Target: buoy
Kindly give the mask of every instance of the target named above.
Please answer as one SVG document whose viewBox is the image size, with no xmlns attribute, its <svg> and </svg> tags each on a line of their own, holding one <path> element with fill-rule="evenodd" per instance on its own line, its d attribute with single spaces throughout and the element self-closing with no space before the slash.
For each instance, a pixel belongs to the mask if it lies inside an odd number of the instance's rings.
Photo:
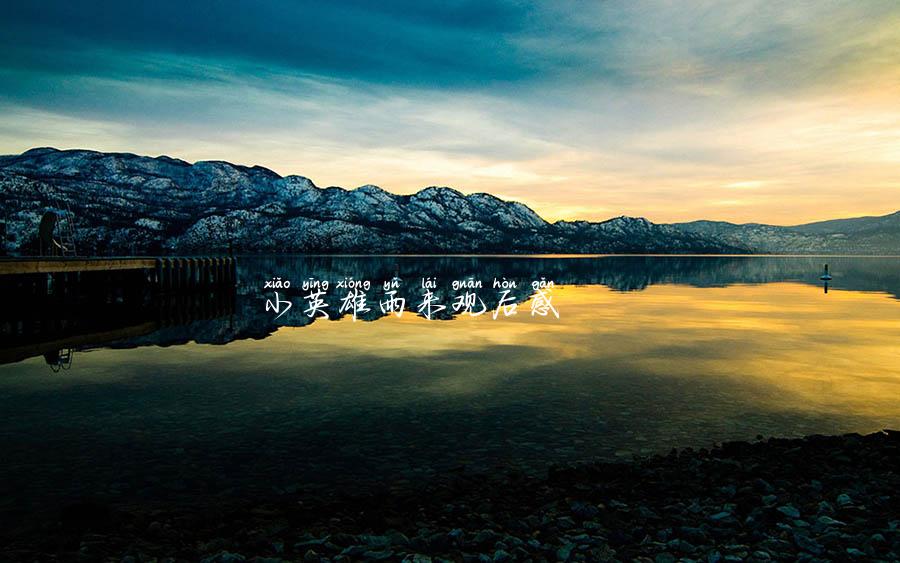
<svg viewBox="0 0 900 563">
<path fill-rule="evenodd" d="M 824 264 L 824 274 L 818 279 L 825 281 L 829 281 L 833 279 L 829 272 L 828 268 L 828 264 Z"/>
</svg>

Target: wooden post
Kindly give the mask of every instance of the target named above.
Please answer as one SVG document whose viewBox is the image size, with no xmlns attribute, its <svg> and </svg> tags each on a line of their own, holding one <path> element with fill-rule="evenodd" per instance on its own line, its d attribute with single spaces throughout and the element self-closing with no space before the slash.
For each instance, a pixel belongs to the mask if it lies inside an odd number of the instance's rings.
<svg viewBox="0 0 900 563">
<path fill-rule="evenodd" d="M 188 285 L 189 275 L 189 266 L 187 260 L 184 258 L 178 258 L 179 280 L 178 289 L 183 290 L 187 289 Z"/>
<path fill-rule="evenodd" d="M 163 291 L 164 285 L 164 277 L 165 273 L 164 268 L 165 263 L 164 259 L 159 258 L 156 260 L 155 271 L 155 284 L 154 288 L 157 293 Z"/>
<path fill-rule="evenodd" d="M 193 285 L 192 289 L 196 289 L 200 286 L 201 282 L 202 272 L 201 273 L 202 260 L 195 258 L 191 259 L 192 265 L 192 275 Z"/>
<path fill-rule="evenodd" d="M 212 260 L 209 258 L 205 258 L 202 260 L 203 264 L 203 287 L 206 288 L 210 287 L 212 283 L 211 279 L 212 273 Z"/>
<path fill-rule="evenodd" d="M 197 285 L 200 289 L 206 287 L 207 278 L 208 272 L 206 263 L 206 259 L 200 258 L 196 259 L 197 271 Z"/>
<path fill-rule="evenodd" d="M 174 271 L 173 260 L 169 258 L 165 258 L 163 261 L 163 282 L 162 286 L 163 290 L 167 292 L 172 290 L 173 286 L 173 281 L 174 277 L 173 272 Z"/>
<path fill-rule="evenodd" d="M 185 290 L 188 291 L 192 290 L 194 287 L 194 275 L 195 271 L 194 266 L 194 262 L 192 258 L 185 258 Z"/>
<path fill-rule="evenodd" d="M 172 291 L 177 290 L 179 286 L 179 282 L 180 270 L 178 259 L 174 258 L 168 260 L 171 267 L 170 275 L 170 279 L 169 286 Z"/>
</svg>

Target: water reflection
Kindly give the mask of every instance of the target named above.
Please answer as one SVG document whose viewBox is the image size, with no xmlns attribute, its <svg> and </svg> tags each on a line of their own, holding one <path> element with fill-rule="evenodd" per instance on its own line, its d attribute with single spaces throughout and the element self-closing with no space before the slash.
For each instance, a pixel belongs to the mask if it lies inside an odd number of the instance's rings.
<svg viewBox="0 0 900 563">
<path fill-rule="evenodd" d="M 599 285 L 620 292 L 642 291 L 654 285 L 671 284 L 699 287 L 725 287 L 730 285 L 793 282 L 812 285 L 818 284 L 824 259 L 813 257 L 711 257 L 655 256 L 549 257 L 284 257 L 245 258 L 241 260 L 238 307 L 240 318 L 253 321 L 249 337 L 260 337 L 259 327 L 266 327 L 269 334 L 281 326 L 307 326 L 317 320 L 303 312 L 304 294 L 300 283 L 307 278 L 335 281 L 346 278 L 371 281 L 370 304 L 375 304 L 361 319 L 370 321 L 386 316 L 377 305 L 383 283 L 397 277 L 404 281 L 396 294 L 405 300 L 407 310 L 414 313 L 422 298 L 421 278 L 432 277 L 440 280 L 434 296 L 448 306 L 464 290 L 454 291 L 450 286 L 453 280 L 475 279 L 484 281 L 485 290 L 477 292 L 490 309 L 497 308 L 499 292 L 490 287 L 492 279 L 508 279 L 519 284 L 510 294 L 517 303 L 525 303 L 533 294 L 532 281 L 544 278 L 566 286 Z M 829 287 L 844 290 L 884 292 L 900 300 L 900 260 L 893 258 L 829 258 L 834 277 Z M 266 314 L 264 303 L 272 294 L 264 289 L 265 282 L 274 276 L 292 280 L 293 286 L 282 293 L 290 296 L 298 306 L 274 322 L 275 315 Z M 336 320 L 344 316 L 339 310 L 346 292 L 332 288 L 324 298 L 329 319 Z M 449 307 L 438 316 L 445 320 L 459 316 Z M 241 338 L 243 329 L 239 327 L 235 338 Z"/>
<path fill-rule="evenodd" d="M 43 356 L 45 361 L 52 371 L 57 373 L 61 371 L 66 371 L 71 369 L 73 358 L 75 352 L 75 348 L 66 348 L 59 350 L 50 350 L 44 353 Z"/>
<path fill-rule="evenodd" d="M 272 494 L 301 487 L 351 487 L 432 479 L 453 470 L 476 471 L 513 465 L 538 473 L 554 462 L 619 457 L 757 436 L 868 431 L 900 425 L 900 303 L 896 299 L 900 276 L 895 259 L 829 259 L 833 288 L 826 296 L 820 286 L 821 258 L 616 258 L 612 259 L 370 258 L 244 259 L 233 314 L 165 326 L 79 353 L 77 368 L 53 378 L 40 357 L 0 367 L 0 411 L 8 414 L 0 425 L 2 503 L 19 506 L 50 495 L 166 499 L 216 495 Z M 398 273 L 403 279 L 430 275 L 450 279 L 463 276 L 554 279 L 560 319 L 520 315 L 501 320 L 461 316 L 446 323 L 409 315 L 355 323 L 348 317 L 311 322 L 302 315 L 286 316 L 279 327 L 264 310 L 263 281 L 273 276 L 388 279 Z"/>
<path fill-rule="evenodd" d="M 310 257 L 282 256 L 274 257 L 244 257 L 239 262 L 239 282 L 235 296 L 219 293 L 168 296 L 165 300 L 131 307 L 126 304 L 93 303 L 41 306 L 14 295 L 5 295 L 3 317 L 0 321 L 0 364 L 49 353 L 49 365 L 57 353 L 64 359 L 77 349 L 101 345 L 112 347 L 179 344 L 189 342 L 223 344 L 234 340 L 267 338 L 282 326 L 308 326 L 320 316 L 305 313 L 307 293 L 301 289 L 304 279 L 330 280 L 333 288 L 323 296 L 323 311 L 332 322 L 346 316 L 340 310 L 346 292 L 334 288 L 335 281 L 347 278 L 372 282 L 368 311 L 357 315 L 360 320 L 373 321 L 386 316 L 377 303 L 384 295 L 380 285 L 396 277 L 404 280 L 395 296 L 405 301 L 407 313 L 414 314 L 422 299 L 421 278 L 432 277 L 440 280 L 433 299 L 447 307 L 433 316 L 444 321 L 458 317 L 450 305 L 465 290 L 455 291 L 449 286 L 453 280 L 482 279 L 486 289 L 478 292 L 478 297 L 490 311 L 498 307 L 499 292 L 490 288 L 492 278 L 514 280 L 518 286 L 507 295 L 516 303 L 523 304 L 533 296 L 532 281 L 545 278 L 563 286 L 600 285 L 620 292 L 641 291 L 654 285 L 673 284 L 700 287 L 725 287 L 730 285 L 787 282 L 822 285 L 825 294 L 831 289 L 884 292 L 900 300 L 900 260 L 889 258 L 829 258 L 833 280 L 819 280 L 823 259 L 812 257 L 710 257 L 656 256 L 547 257 L 354 257 L 328 256 Z M 290 289 L 281 291 L 282 298 L 291 299 L 295 306 L 281 317 L 266 312 L 265 303 L 273 294 L 263 286 L 275 276 L 294 282 Z"/>
<path fill-rule="evenodd" d="M 153 342 L 163 345 L 185 343 L 194 339 L 194 335 L 214 330 L 234 335 L 232 323 L 235 310 L 235 295 L 232 290 L 159 295 L 149 299 L 110 301 L 90 299 L 74 299 L 63 303 L 54 301 L 32 303 L 18 298 L 13 294 L 5 294 L 3 316 L 0 320 L 0 364 L 15 362 L 34 356 L 42 356 L 54 372 L 66 371 L 71 368 L 76 351 L 100 346 L 127 347 L 141 345 L 141 339 L 148 335 Z"/>
</svg>

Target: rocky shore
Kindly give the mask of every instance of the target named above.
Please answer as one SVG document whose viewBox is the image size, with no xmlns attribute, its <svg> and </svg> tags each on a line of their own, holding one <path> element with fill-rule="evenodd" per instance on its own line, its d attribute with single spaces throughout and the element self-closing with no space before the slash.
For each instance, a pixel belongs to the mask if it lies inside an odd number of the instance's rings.
<svg viewBox="0 0 900 563">
<path fill-rule="evenodd" d="M 528 477 L 513 471 L 503 475 L 453 475 L 417 489 L 388 489 L 356 497 L 298 492 L 272 499 L 202 505 L 112 506 L 89 502 L 72 504 L 41 525 L 5 528 L 1 559 L 11 561 L 196 561 L 213 562 L 266 561 L 655 561 L 898 561 L 900 552 L 900 431 L 886 431 L 868 435 L 822 436 L 726 443 L 711 449 L 673 451 L 668 455 L 615 463 L 597 463 L 551 468 L 544 478 Z"/>
</svg>

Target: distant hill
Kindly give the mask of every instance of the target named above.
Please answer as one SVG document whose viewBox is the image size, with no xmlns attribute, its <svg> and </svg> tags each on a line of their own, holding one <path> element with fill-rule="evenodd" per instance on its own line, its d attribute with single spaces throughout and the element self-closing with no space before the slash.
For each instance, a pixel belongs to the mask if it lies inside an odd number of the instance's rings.
<svg viewBox="0 0 900 563">
<path fill-rule="evenodd" d="M 278 253 L 724 253 L 900 253 L 900 214 L 830 221 L 790 227 L 705 221 L 657 225 L 643 218 L 620 217 L 600 222 L 576 221 L 547 222 L 525 205 L 481 193 L 465 195 L 449 187 L 429 187 L 411 195 L 395 195 L 371 184 L 350 190 L 336 187 L 320 188 L 303 176 L 281 176 L 266 168 L 241 166 L 219 161 L 188 162 L 164 156 L 150 157 L 121 153 L 37 148 L 18 155 L 0 156 L 0 225 L 4 234 L 2 251 L 7 254 L 31 254 L 37 249 L 38 224 L 46 210 L 71 215 L 80 254 L 158 254 L 216 252 L 231 248 L 239 252 Z"/>
<path fill-rule="evenodd" d="M 792 227 L 794 230 L 809 234 L 833 234 L 837 233 L 850 234 L 856 234 L 884 232 L 900 233 L 900 211 L 884 216 L 871 216 L 855 218 L 831 220 L 811 223 Z"/>
<path fill-rule="evenodd" d="M 787 227 L 751 223 L 743 224 L 709 221 L 697 221 L 670 225 L 680 230 L 718 240 L 725 244 L 745 245 L 755 252 L 766 253 L 799 253 L 896 254 L 900 254 L 900 211 L 884 216 L 831 220 Z"/>
</svg>

